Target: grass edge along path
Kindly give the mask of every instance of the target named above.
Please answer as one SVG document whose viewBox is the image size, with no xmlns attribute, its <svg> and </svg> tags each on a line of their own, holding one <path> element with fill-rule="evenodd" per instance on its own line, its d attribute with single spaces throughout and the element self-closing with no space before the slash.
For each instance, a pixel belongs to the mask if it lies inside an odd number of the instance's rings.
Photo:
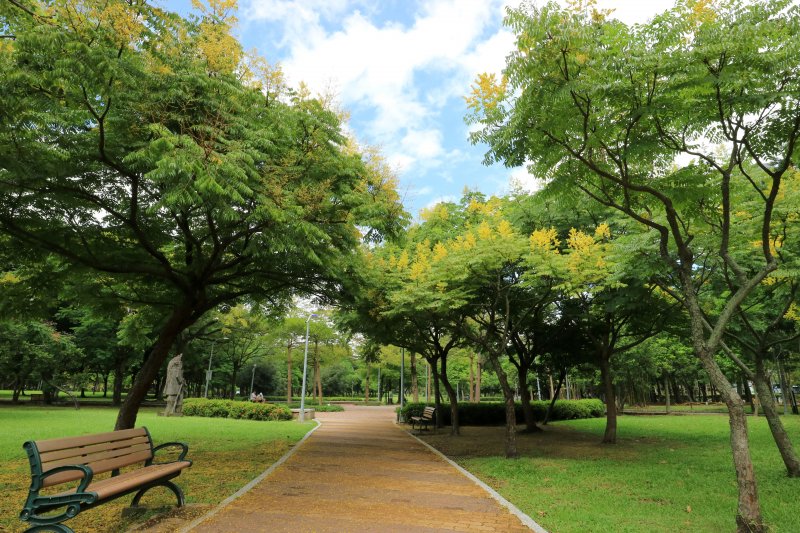
<svg viewBox="0 0 800 533">
<path fill-rule="evenodd" d="M 605 419 L 572 420 L 553 423 L 542 433 L 518 434 L 519 460 L 508 460 L 502 457 L 504 427 L 463 427 L 461 437 L 452 437 L 444 432 L 423 436 L 424 440 L 484 481 L 547 530 L 560 533 L 581 532 L 669 532 L 678 530 L 697 532 L 733 531 L 737 494 L 726 418 L 703 416 L 638 416 L 619 418 L 619 444 L 600 445 Z M 788 478 L 765 421 L 761 418 L 748 418 L 751 440 L 751 447 L 765 519 L 775 533 L 800 531 L 800 515 L 797 504 L 800 493 L 800 479 Z M 800 416 L 782 418 L 795 444 L 800 446 Z"/>
<path fill-rule="evenodd" d="M 188 457 L 195 463 L 175 480 L 184 491 L 187 503 L 196 513 L 205 513 L 260 474 L 299 441 L 315 424 L 310 421 L 300 425 L 297 421 L 269 422 L 192 417 L 166 418 L 157 416 L 157 409 L 142 409 L 136 426 L 147 426 L 156 444 L 177 440 L 187 442 L 189 449 Z M 17 518 L 26 498 L 30 477 L 29 468 L 22 447 L 24 441 L 109 431 L 113 427 L 117 409 L 85 407 L 81 409 L 36 407 L 17 408 L 0 406 L 0 457 L 3 467 L 0 471 L 0 531 L 24 531 L 28 526 Z M 133 496 L 131 495 L 87 511 L 65 523 L 77 531 L 93 533 L 98 532 L 121 531 L 151 518 L 155 511 L 130 519 L 121 516 Z M 155 488 L 142 499 L 142 505 L 156 509 L 174 507 L 174 497 L 169 491 Z"/>
</svg>

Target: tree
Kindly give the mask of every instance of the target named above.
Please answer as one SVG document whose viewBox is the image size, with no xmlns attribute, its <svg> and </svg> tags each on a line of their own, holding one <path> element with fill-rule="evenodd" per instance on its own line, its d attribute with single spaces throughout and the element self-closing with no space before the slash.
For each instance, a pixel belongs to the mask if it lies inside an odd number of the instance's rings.
<svg viewBox="0 0 800 533">
<path fill-rule="evenodd" d="M 473 141 L 489 143 L 488 159 L 516 166 L 529 161 L 535 174 L 551 179 L 553 186 L 580 190 L 645 226 L 658 243 L 660 258 L 669 269 L 689 317 L 694 351 L 729 409 L 731 442 L 739 492 L 736 520 L 738 531 L 765 531 L 750 454 L 742 400 L 714 358 L 734 314 L 762 281 L 778 267 L 770 244 L 773 232 L 773 212 L 785 174 L 796 164 L 800 123 L 798 63 L 800 7 L 785 1 L 763 1 L 744 3 L 730 1 L 681 3 L 644 26 L 628 27 L 591 8 L 591 2 L 569 11 L 552 4 L 510 10 L 506 22 L 517 35 L 517 50 L 509 58 L 502 80 L 486 75 L 479 78 L 469 104 L 484 127 L 473 135 Z M 734 286 L 717 316 L 707 317 L 697 296 L 695 228 L 691 223 L 700 209 L 711 216 L 717 228 L 715 255 L 731 273 Z M 760 235 L 760 261 L 742 266 L 731 254 L 731 182 L 741 180 L 760 208 L 751 221 Z M 759 167 L 767 177 L 763 183 L 752 178 L 750 167 Z M 675 158 L 681 154 L 688 156 L 688 164 Z"/>
<path fill-rule="evenodd" d="M 186 20 L 143 2 L 67 1 L 3 3 L 0 12 L 14 40 L 4 40 L 0 55 L 0 232 L 12 237 L 15 246 L 45 250 L 123 283 L 138 283 L 144 299 L 164 312 L 158 333 L 118 415 L 116 429 L 132 428 L 140 405 L 179 334 L 208 311 L 246 296 L 257 302 L 286 300 L 296 292 L 337 294 L 338 282 L 360 237 L 379 241 L 383 232 L 395 231 L 403 217 L 393 180 L 376 159 L 362 154 L 341 132 L 337 113 L 303 92 L 281 91 L 239 62 L 241 49 L 230 34 L 229 2 L 212 1 L 200 16 Z"/>
</svg>

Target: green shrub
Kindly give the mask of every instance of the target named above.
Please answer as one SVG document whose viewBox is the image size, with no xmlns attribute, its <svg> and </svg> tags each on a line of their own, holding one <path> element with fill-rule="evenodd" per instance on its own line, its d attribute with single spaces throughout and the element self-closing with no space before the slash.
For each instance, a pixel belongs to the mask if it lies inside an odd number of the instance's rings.
<svg viewBox="0 0 800 533">
<path fill-rule="evenodd" d="M 183 405 L 183 414 L 187 416 L 213 417 L 220 418 L 243 419 L 266 421 L 291 420 L 293 415 L 288 407 L 265 403 L 257 403 L 246 401 L 221 400 L 200 398 L 186 398 Z"/>
<path fill-rule="evenodd" d="M 458 411 L 460 424 L 466 426 L 472 425 L 476 426 L 499 425 L 505 424 L 505 407 L 502 402 L 470 403 L 459 403 Z M 603 402 L 597 399 L 586 399 L 582 400 L 559 400 L 554 405 L 550 420 L 562 420 L 599 417 L 604 416 L 605 408 Z M 421 416 L 423 409 L 430 404 L 420 403 L 407 403 L 402 410 L 402 418 L 407 421 L 412 416 Z M 531 403 L 535 421 L 543 421 L 549 401 L 535 401 Z M 443 403 L 441 416 L 444 425 L 450 425 L 450 408 L 449 403 Z M 518 423 L 524 423 L 524 417 L 521 404 L 517 402 L 515 411 Z"/>
</svg>

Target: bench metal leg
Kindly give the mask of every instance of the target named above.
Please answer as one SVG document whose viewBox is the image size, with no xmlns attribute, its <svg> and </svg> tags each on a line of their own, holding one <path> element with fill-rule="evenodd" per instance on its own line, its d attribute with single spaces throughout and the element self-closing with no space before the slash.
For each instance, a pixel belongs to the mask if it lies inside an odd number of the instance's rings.
<svg viewBox="0 0 800 533">
<path fill-rule="evenodd" d="M 160 486 L 165 487 L 173 492 L 177 499 L 177 507 L 182 507 L 185 503 L 184 495 L 181 489 L 175 484 L 170 481 L 165 481 L 149 486 L 137 492 L 132 501 L 131 507 L 137 507 L 141 498 L 146 492 L 152 488 Z"/>
</svg>

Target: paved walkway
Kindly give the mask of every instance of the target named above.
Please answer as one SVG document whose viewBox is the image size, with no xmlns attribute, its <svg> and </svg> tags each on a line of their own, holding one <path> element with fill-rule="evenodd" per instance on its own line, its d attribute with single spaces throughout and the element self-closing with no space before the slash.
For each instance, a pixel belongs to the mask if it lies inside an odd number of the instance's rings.
<svg viewBox="0 0 800 533">
<path fill-rule="evenodd" d="M 322 424 L 292 457 L 247 493 L 192 530 L 197 533 L 244 532 L 410 532 L 465 531 L 530 532 L 528 528 L 477 485 L 395 425 L 393 408 L 360 407 L 348 406 L 346 412 L 317 414 Z"/>
</svg>

